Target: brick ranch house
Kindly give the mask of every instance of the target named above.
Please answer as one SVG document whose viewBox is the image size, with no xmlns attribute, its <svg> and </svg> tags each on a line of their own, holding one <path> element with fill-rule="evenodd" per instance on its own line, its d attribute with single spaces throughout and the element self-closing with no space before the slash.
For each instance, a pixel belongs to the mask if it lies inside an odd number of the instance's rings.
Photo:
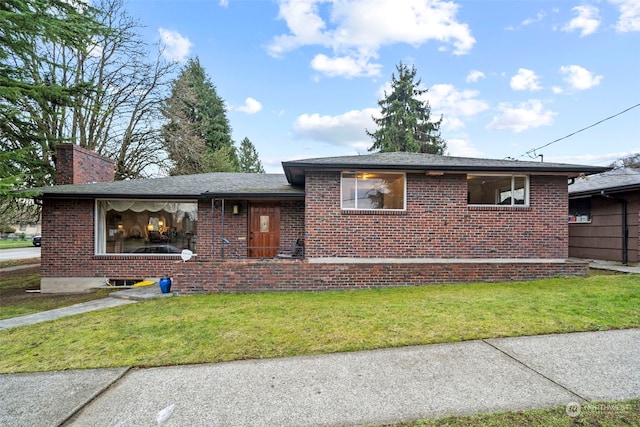
<svg viewBox="0 0 640 427">
<path fill-rule="evenodd" d="M 620 168 L 575 180 L 569 187 L 569 255 L 574 257 L 615 261 L 625 264 L 640 262 L 640 168 Z"/>
<path fill-rule="evenodd" d="M 113 182 L 59 185 L 39 189 L 42 211 L 41 291 L 46 292 L 77 291 L 104 284 L 105 277 L 122 284 L 169 275 L 173 278 L 173 289 L 181 293 L 344 289 L 480 281 L 505 281 L 587 274 L 587 262 L 568 260 L 568 179 L 584 174 L 603 172 L 606 168 L 561 164 L 464 158 L 398 152 L 340 157 L 331 157 L 283 162 L 284 174 L 215 173 Z M 104 176 L 93 179 L 89 172 L 105 168 L 96 158 L 94 166 L 79 168 L 85 182 L 106 180 Z M 72 145 L 65 149 L 78 159 L 66 163 L 77 166 L 88 153 Z M 73 171 L 58 170 L 59 182 L 72 182 Z M 193 251 L 193 258 L 183 263 L 179 252 L 184 248 Z M 278 254 L 295 247 L 297 241 L 304 247 L 280 258 Z M 64 163 L 58 153 L 58 167 Z"/>
</svg>

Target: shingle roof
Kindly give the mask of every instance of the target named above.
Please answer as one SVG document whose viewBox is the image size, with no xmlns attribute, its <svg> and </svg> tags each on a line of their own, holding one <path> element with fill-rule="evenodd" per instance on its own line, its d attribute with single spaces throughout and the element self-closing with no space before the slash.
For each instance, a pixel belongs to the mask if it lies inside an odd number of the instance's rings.
<svg viewBox="0 0 640 427">
<path fill-rule="evenodd" d="M 97 198 L 106 197 L 133 198 L 192 199 L 218 197 L 235 198 L 257 197 L 272 198 L 304 198 L 304 178 L 307 170 L 342 170 L 367 169 L 382 170 L 468 172 L 544 173 L 569 176 L 570 177 L 607 171 L 610 168 L 566 164 L 456 157 L 402 152 L 393 152 L 353 156 L 329 157 L 283 162 L 284 174 L 216 173 L 201 174 L 89 184 L 63 185 L 33 189 L 43 197 L 54 198 Z"/>
<path fill-rule="evenodd" d="M 289 183 L 300 184 L 304 182 L 305 170 L 320 169 L 370 169 L 434 171 L 467 172 L 478 172 L 547 173 L 571 176 L 576 176 L 583 174 L 600 173 L 611 168 L 568 164 L 474 158 L 469 158 L 405 152 L 388 152 L 354 156 L 330 157 L 299 160 L 283 162 L 283 167 Z"/>
<path fill-rule="evenodd" d="M 597 194 L 604 190 L 610 192 L 615 192 L 640 189 L 640 169 L 632 168 L 618 168 L 602 173 L 588 176 L 583 178 L 576 179 L 574 183 L 569 186 L 569 195 L 574 197 L 582 195 Z"/>
<path fill-rule="evenodd" d="M 45 187 L 34 189 L 45 197 L 71 197 L 80 198 L 121 197 L 154 198 L 193 199 L 213 197 L 266 197 L 289 198 L 304 197 L 304 191 L 289 184 L 283 174 L 220 173 L 207 173 L 190 175 L 100 183 L 68 185 Z"/>
</svg>

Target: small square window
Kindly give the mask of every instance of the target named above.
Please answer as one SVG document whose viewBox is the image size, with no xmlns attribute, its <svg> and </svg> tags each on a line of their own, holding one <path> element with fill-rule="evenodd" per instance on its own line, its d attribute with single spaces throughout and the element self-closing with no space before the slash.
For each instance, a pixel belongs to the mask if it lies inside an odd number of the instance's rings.
<svg viewBox="0 0 640 427">
<path fill-rule="evenodd" d="M 569 211 L 568 220 L 570 223 L 579 222 L 585 223 L 591 221 L 591 197 L 586 198 L 572 199 L 569 200 Z"/>
</svg>

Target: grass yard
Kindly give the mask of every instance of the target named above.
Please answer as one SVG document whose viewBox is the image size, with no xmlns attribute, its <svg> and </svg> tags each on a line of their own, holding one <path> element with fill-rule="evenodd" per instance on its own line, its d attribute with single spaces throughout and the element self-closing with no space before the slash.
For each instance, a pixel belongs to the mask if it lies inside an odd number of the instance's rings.
<svg viewBox="0 0 640 427">
<path fill-rule="evenodd" d="M 26 292 L 30 290 L 36 290 L 40 288 L 40 281 L 39 266 L 14 272 L 3 272 L 0 278 L 0 320 L 13 317 L 21 316 L 62 307 L 108 296 L 108 290 L 100 290 L 92 292 L 69 294 L 43 294 Z M 0 268 L 39 264 L 40 258 L 28 259 L 0 262 Z"/>
<path fill-rule="evenodd" d="M 0 239 L 0 249 L 7 249 L 20 248 L 29 247 L 33 246 L 30 238 L 26 239 Z"/>
<path fill-rule="evenodd" d="M 618 402 L 597 402 L 581 405 L 581 411 L 578 417 L 567 416 L 566 407 L 560 407 L 548 409 L 507 412 L 466 416 L 448 417 L 440 419 L 429 419 L 408 423 L 394 424 L 393 427 L 487 427 L 510 426 L 545 427 L 549 426 L 560 427 L 591 426 L 605 427 L 636 426 L 640 425 L 640 398 Z"/>
<path fill-rule="evenodd" d="M 640 327 L 640 275 L 596 275 L 588 278 L 561 278 L 528 282 L 460 284 L 402 288 L 320 292 L 201 295 L 158 299 L 0 332 L 0 373 L 124 366 L 159 366 L 350 351 L 389 347 L 450 342 L 488 338 Z"/>
</svg>

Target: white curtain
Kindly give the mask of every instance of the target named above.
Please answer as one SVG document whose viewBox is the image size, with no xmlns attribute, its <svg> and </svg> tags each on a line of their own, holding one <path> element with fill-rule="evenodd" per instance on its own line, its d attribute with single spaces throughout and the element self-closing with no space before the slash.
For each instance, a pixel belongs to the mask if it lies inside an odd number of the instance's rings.
<svg viewBox="0 0 640 427">
<path fill-rule="evenodd" d="M 100 202 L 96 202 L 95 222 L 96 226 L 95 231 L 95 253 L 98 254 L 105 253 L 106 249 L 106 219 L 105 204 Z"/>
<path fill-rule="evenodd" d="M 175 213 L 179 211 L 184 212 L 193 212 L 197 211 L 197 206 L 193 203 L 182 203 L 158 201 L 143 201 L 121 200 L 106 200 L 106 209 L 107 211 L 111 210 L 119 212 L 123 212 L 129 210 L 139 213 L 144 211 L 153 212 L 164 211 L 170 213 Z"/>
</svg>

